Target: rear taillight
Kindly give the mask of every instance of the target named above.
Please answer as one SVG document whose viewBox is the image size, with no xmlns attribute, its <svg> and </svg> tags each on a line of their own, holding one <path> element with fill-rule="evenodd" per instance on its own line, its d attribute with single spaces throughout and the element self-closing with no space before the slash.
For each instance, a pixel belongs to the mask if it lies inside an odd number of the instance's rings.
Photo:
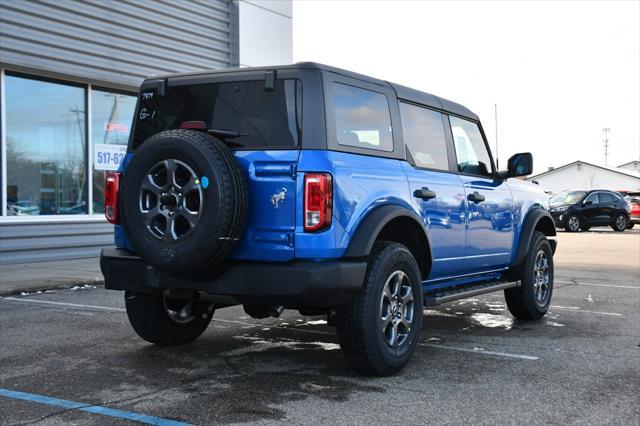
<svg viewBox="0 0 640 426">
<path fill-rule="evenodd" d="M 324 173 L 307 173 L 304 177 L 304 231 L 318 231 L 326 228 L 331 225 L 332 209 L 332 178 L 330 174 Z"/>
<path fill-rule="evenodd" d="M 117 224 L 118 214 L 118 199 L 119 183 L 120 173 L 107 173 L 105 181 L 104 199 L 105 203 L 105 216 L 108 221 L 113 224 Z"/>
</svg>

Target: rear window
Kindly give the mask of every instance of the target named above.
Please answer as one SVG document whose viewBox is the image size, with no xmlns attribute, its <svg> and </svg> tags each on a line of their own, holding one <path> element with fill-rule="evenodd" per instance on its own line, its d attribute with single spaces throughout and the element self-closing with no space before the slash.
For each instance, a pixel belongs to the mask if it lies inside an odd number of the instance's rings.
<svg viewBox="0 0 640 426">
<path fill-rule="evenodd" d="M 599 196 L 599 202 L 602 203 L 610 203 L 615 201 L 614 195 L 609 193 L 600 193 Z"/>
<path fill-rule="evenodd" d="M 386 151 L 393 151 L 393 145 L 390 113 L 387 98 L 384 94 L 339 83 L 334 83 L 333 90 L 333 97 L 336 125 L 336 136 L 338 144 L 348 146 Z"/>
<path fill-rule="evenodd" d="M 299 148 L 302 96 L 302 84 L 298 79 L 276 80 L 273 90 L 265 89 L 265 80 L 200 84 L 168 87 L 166 96 L 158 97 L 154 89 L 142 91 L 135 120 L 135 129 L 132 148 L 136 148 L 148 138 L 159 132 L 170 129 L 179 129 L 184 122 L 205 122 L 205 128 L 226 131 L 226 133 L 211 132 L 233 148 L 247 149 L 260 148 Z"/>
</svg>

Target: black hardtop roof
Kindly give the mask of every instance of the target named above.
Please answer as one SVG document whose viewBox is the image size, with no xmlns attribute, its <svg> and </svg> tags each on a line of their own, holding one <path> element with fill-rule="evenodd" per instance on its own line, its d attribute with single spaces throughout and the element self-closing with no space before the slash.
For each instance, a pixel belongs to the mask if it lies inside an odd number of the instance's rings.
<svg viewBox="0 0 640 426">
<path fill-rule="evenodd" d="M 148 80 L 156 80 L 162 78 L 166 78 L 192 76 L 206 76 L 214 74 L 240 73 L 244 72 L 269 71 L 283 69 L 312 69 L 335 73 L 348 77 L 365 81 L 369 83 L 390 87 L 396 92 L 398 98 L 412 102 L 422 104 L 429 107 L 444 111 L 476 121 L 479 121 L 479 117 L 467 108 L 459 104 L 437 96 L 404 86 L 375 78 L 354 72 L 314 62 L 299 62 L 294 64 L 288 65 L 223 69 L 163 75 L 149 77 Z"/>
<path fill-rule="evenodd" d="M 389 83 L 394 89 L 399 99 L 402 99 L 418 103 L 438 109 L 476 121 L 480 121 L 478 116 L 470 110 L 462 105 L 446 99 L 424 92 L 394 83 Z"/>
</svg>

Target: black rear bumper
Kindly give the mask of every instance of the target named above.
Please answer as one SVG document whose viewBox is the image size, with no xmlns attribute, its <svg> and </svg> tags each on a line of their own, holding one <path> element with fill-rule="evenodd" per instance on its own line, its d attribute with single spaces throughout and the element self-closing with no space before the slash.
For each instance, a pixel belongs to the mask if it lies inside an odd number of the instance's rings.
<svg viewBox="0 0 640 426">
<path fill-rule="evenodd" d="M 105 288 L 116 290 L 128 290 L 138 292 L 149 292 L 167 290 L 186 290 L 203 291 L 210 294 L 231 297 L 240 303 L 253 304 L 279 304 L 289 307 L 330 307 L 345 302 L 361 289 L 367 265 L 365 261 L 329 261 L 325 262 L 297 261 L 285 263 L 235 262 L 222 265 L 214 271 L 196 276 L 177 276 L 169 275 L 148 265 L 138 257 L 125 250 L 117 249 L 102 249 L 100 264 L 105 280 Z"/>
</svg>

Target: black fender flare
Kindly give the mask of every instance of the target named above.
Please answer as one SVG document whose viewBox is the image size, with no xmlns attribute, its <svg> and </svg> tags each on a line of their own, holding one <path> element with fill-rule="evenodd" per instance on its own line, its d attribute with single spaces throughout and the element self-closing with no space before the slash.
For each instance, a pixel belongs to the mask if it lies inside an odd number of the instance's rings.
<svg viewBox="0 0 640 426">
<path fill-rule="evenodd" d="M 525 258 L 534 232 L 540 223 L 543 231 L 547 236 L 556 236 L 555 224 L 550 214 L 545 210 L 541 208 L 537 208 L 528 213 L 524 221 L 517 246 L 517 250 L 515 258 L 511 266 L 516 266 L 521 264 Z M 554 240 L 550 240 L 552 251 L 555 252 L 557 242 Z"/>
<path fill-rule="evenodd" d="M 345 257 L 352 257 L 354 258 L 365 257 L 369 255 L 379 233 L 389 222 L 399 217 L 408 217 L 415 221 L 423 233 L 427 246 L 427 253 L 431 257 L 431 242 L 422 220 L 416 213 L 404 207 L 396 205 L 383 205 L 375 209 L 367 215 L 357 228 L 353 236 L 345 253 Z"/>
</svg>

